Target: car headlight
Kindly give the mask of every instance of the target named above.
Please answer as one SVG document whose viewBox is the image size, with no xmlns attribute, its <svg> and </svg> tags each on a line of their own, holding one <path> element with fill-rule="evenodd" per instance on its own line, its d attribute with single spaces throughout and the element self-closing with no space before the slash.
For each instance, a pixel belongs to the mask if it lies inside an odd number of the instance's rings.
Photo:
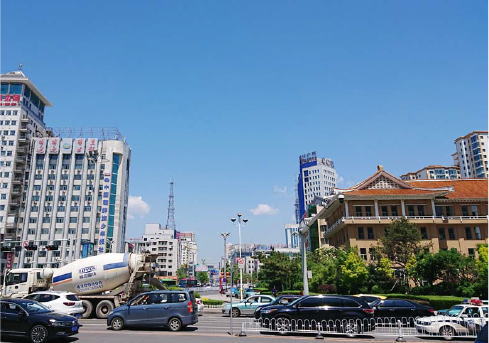
<svg viewBox="0 0 489 343">
<path fill-rule="evenodd" d="M 261 313 L 265 314 L 269 314 L 273 313 L 277 311 L 277 309 L 264 309 L 266 310 L 262 310 Z"/>
<path fill-rule="evenodd" d="M 51 326 L 65 326 L 65 323 L 62 321 L 58 321 L 55 319 L 49 319 L 49 322 Z"/>
</svg>

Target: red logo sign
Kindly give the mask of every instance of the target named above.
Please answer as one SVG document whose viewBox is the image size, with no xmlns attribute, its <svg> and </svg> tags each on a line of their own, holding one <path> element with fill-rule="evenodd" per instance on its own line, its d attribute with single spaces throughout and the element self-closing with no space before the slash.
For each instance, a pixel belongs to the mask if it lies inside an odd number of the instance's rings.
<svg viewBox="0 0 489 343">
<path fill-rule="evenodd" d="M 12 94 L 2 94 L 4 95 L 0 95 L 0 105 L 3 106 L 17 106 L 20 101 L 20 95 L 16 94 L 10 95 Z"/>
<path fill-rule="evenodd" d="M 11 252 L 7 252 L 6 255 L 6 269 L 11 269 L 13 265 L 13 253 Z"/>
</svg>

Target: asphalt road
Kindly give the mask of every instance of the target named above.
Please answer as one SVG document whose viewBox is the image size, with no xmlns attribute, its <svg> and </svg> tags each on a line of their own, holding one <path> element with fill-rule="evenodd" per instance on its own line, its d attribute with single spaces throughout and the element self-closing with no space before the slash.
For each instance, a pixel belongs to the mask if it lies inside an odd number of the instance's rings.
<svg viewBox="0 0 489 343">
<path fill-rule="evenodd" d="M 159 342 L 184 343 L 205 343 L 224 342 L 228 343 L 233 342 L 254 343 L 265 342 L 274 343 L 300 341 L 318 342 L 313 335 L 304 335 L 284 336 L 264 334 L 257 332 L 248 332 L 246 337 L 238 337 L 229 335 L 229 317 L 224 317 L 219 313 L 207 313 L 199 318 L 199 322 L 194 326 L 187 328 L 180 332 L 170 332 L 164 329 L 127 329 L 120 331 L 114 331 L 107 329 L 106 321 L 97 319 L 79 320 L 82 325 L 79 334 L 71 338 L 59 341 L 68 343 L 72 342 L 87 343 L 144 343 Z M 343 336 L 337 336 L 331 335 L 324 337 L 324 342 L 351 343 L 356 343 L 360 342 L 365 343 L 393 343 L 396 337 L 374 337 L 370 336 L 350 338 Z M 405 337 L 407 342 L 412 342 L 419 343 L 426 342 L 428 343 L 445 342 L 441 339 L 422 339 L 415 337 Z M 235 334 L 239 333 L 242 323 L 247 318 L 233 318 Z M 455 340 L 451 342 L 473 342 L 473 338 L 464 340 Z M 1 340 L 4 342 L 18 342 L 15 340 Z"/>
</svg>

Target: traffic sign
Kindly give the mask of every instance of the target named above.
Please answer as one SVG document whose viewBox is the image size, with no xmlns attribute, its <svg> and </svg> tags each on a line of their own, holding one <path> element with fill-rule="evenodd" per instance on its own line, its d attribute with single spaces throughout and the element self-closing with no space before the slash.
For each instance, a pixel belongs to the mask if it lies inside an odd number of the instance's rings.
<svg viewBox="0 0 489 343">
<path fill-rule="evenodd" d="M 27 247 L 29 245 L 29 241 L 25 241 L 22 243 L 23 247 Z"/>
<path fill-rule="evenodd" d="M 236 258 L 236 263 L 237 263 L 239 268 L 242 269 L 244 269 L 245 265 L 245 258 Z"/>
</svg>

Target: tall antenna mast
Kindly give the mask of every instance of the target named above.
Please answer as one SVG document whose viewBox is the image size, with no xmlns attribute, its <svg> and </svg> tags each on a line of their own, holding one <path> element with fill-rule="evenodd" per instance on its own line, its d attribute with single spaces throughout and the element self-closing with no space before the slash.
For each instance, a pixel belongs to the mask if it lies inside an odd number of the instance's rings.
<svg viewBox="0 0 489 343">
<path fill-rule="evenodd" d="M 167 216 L 166 229 L 171 229 L 176 230 L 175 215 L 174 197 L 174 193 L 173 189 L 174 185 L 173 179 L 170 183 L 170 190 L 168 204 L 168 211 Z"/>
</svg>

